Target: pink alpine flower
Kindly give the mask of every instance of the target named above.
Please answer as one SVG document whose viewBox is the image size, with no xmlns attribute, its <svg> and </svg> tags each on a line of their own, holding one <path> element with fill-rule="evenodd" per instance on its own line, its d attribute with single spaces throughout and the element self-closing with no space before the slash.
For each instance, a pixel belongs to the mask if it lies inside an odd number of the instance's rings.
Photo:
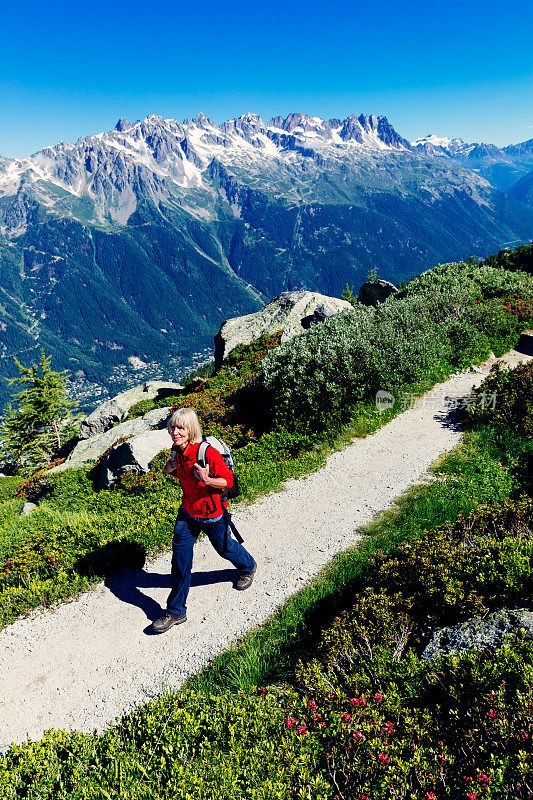
<svg viewBox="0 0 533 800">
<path fill-rule="evenodd" d="M 479 784 L 488 786 L 490 783 L 490 778 L 484 773 L 480 773 L 477 779 Z"/>
<path fill-rule="evenodd" d="M 307 708 L 311 710 L 316 710 L 316 702 L 313 700 L 309 700 L 307 704 Z"/>
<path fill-rule="evenodd" d="M 492 708 L 491 707 L 487 713 L 487 716 L 491 719 L 495 719 L 497 716 L 497 711 Z"/>
<path fill-rule="evenodd" d="M 345 722 L 349 722 L 351 719 L 351 714 L 350 714 L 346 712 L 342 714 L 342 721 Z"/>
<path fill-rule="evenodd" d="M 376 692 L 373 696 L 373 698 L 376 702 L 380 702 L 383 700 L 383 696 L 380 692 Z"/>
<path fill-rule="evenodd" d="M 382 752 L 381 751 L 378 755 L 378 759 L 379 759 L 382 765 L 384 765 L 391 762 L 389 756 Z"/>
<path fill-rule="evenodd" d="M 468 792 L 467 795 L 468 800 L 478 800 L 478 796 L 476 792 Z"/>
<path fill-rule="evenodd" d="M 296 723 L 296 719 L 292 717 L 288 717 L 285 721 L 287 728 L 292 728 Z"/>
<path fill-rule="evenodd" d="M 359 706 L 363 707 L 366 705 L 366 701 L 364 697 L 359 697 L 361 698 L 351 698 L 350 700 L 350 704 L 354 706 Z"/>
<path fill-rule="evenodd" d="M 354 731 L 352 734 L 353 738 L 357 741 L 361 741 L 365 740 L 366 737 L 359 731 Z"/>
<path fill-rule="evenodd" d="M 301 735 L 305 735 L 309 732 L 305 723 L 303 723 L 299 725 L 298 729 L 298 733 Z"/>
<path fill-rule="evenodd" d="M 393 733 L 394 731 L 394 727 L 391 721 L 387 721 L 384 725 L 382 731 L 382 732 L 387 734 L 389 735 Z"/>
<path fill-rule="evenodd" d="M 434 792 L 428 792 L 427 794 L 426 792 L 425 800 L 437 800 L 436 796 Z"/>
</svg>

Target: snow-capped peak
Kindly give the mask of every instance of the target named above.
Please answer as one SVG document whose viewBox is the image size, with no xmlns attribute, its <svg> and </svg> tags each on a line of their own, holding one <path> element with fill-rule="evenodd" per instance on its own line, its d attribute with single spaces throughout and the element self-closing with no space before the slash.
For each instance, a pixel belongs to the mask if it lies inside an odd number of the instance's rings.
<svg viewBox="0 0 533 800">
<path fill-rule="evenodd" d="M 429 146 L 436 148 L 440 148 L 451 154 L 463 151 L 470 146 L 463 140 L 459 138 L 440 137 L 429 132 L 425 137 L 421 137 L 411 142 L 412 147 L 422 148 Z"/>
</svg>

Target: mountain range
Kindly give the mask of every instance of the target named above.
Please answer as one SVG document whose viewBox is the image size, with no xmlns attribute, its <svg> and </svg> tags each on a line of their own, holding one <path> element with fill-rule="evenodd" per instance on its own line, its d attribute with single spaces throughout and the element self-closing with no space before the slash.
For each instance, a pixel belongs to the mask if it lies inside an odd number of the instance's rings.
<svg viewBox="0 0 533 800">
<path fill-rule="evenodd" d="M 13 355 L 30 364 L 40 346 L 53 355 L 53 364 L 89 382 L 104 383 L 112 370 L 135 359 L 166 364 L 209 346 L 222 320 L 255 310 L 283 290 L 306 288 L 338 296 L 347 283 L 357 289 L 373 267 L 381 277 L 397 282 L 440 262 L 489 253 L 533 237 L 533 140 L 503 148 L 428 135 L 411 143 L 399 135 L 385 117 L 372 115 L 325 120 L 300 113 L 272 118 L 266 125 L 258 115 L 249 113 L 218 125 L 202 114 L 182 122 L 153 115 L 135 123 L 120 118 L 114 130 L 46 148 L 24 159 L 0 159 L 0 376 L 14 375 Z M 6 386 L 0 388 L 0 409 L 8 396 Z"/>
</svg>

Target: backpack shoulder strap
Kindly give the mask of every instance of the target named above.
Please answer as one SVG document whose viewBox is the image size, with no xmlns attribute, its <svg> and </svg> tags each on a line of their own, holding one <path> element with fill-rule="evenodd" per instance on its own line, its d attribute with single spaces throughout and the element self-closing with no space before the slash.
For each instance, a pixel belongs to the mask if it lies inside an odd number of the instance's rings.
<svg viewBox="0 0 533 800">
<path fill-rule="evenodd" d="M 206 455 L 207 448 L 210 446 L 204 436 L 198 450 L 197 456 L 197 460 L 201 467 L 207 466 Z"/>
</svg>

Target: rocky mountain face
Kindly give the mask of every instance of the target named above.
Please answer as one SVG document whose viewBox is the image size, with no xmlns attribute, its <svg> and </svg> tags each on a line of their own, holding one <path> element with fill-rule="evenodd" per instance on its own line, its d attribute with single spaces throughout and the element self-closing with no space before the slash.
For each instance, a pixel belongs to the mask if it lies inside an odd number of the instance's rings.
<svg viewBox="0 0 533 800">
<path fill-rule="evenodd" d="M 493 144 L 481 143 L 467 143 L 460 139 L 442 138 L 430 134 L 411 143 L 416 150 L 435 157 L 452 159 L 468 169 L 474 170 L 484 177 L 495 187 L 505 191 L 511 191 L 514 184 L 522 178 L 533 171 L 533 139 L 527 141 L 520 144 L 499 148 Z"/>
<path fill-rule="evenodd" d="M 364 116 L 325 120 L 303 114 L 275 117 L 267 123 L 251 112 L 218 125 L 204 115 L 181 122 L 152 115 L 134 124 L 120 118 L 115 129 L 68 144 L 62 142 L 23 159 L 0 159 L 0 375 L 13 375 L 12 354 L 29 364 L 40 346 L 53 354 L 53 365 L 93 381 L 106 381 L 111 369 L 132 359 L 165 362 L 177 355 L 186 356 L 210 344 L 223 319 L 252 312 L 279 292 L 307 289 L 338 297 L 348 282 L 357 289 L 373 266 L 381 277 L 397 282 L 437 263 L 495 251 L 510 240 L 529 240 L 533 235 L 533 212 L 526 195 L 504 194 L 483 175 L 500 170 L 533 168 L 533 149 L 525 145 L 496 152 L 454 141 L 408 143 L 384 117 Z M 0 410 L 6 399 L 5 384 L 0 390 Z"/>
</svg>

